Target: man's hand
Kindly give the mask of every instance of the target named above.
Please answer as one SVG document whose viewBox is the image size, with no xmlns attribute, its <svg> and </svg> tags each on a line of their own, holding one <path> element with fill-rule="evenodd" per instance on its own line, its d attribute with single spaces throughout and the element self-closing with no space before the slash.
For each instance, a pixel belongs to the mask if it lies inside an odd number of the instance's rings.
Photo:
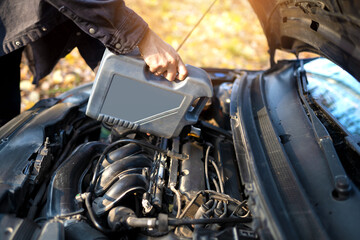
<svg viewBox="0 0 360 240">
<path fill-rule="evenodd" d="M 186 68 L 178 53 L 174 49 L 174 48 L 165 42 L 156 34 L 150 29 L 149 29 L 141 41 L 138 46 L 146 64 L 149 66 L 149 70 L 156 75 L 163 75 L 167 80 L 172 81 L 176 78 L 180 80 L 184 80 L 188 73 Z"/>
</svg>

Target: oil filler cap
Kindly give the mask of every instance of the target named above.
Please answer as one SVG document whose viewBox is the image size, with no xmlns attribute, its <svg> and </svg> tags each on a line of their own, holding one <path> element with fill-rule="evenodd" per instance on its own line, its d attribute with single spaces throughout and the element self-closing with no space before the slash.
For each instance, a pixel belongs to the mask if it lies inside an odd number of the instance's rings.
<svg viewBox="0 0 360 240">
<path fill-rule="evenodd" d="M 184 126 L 196 123 L 200 114 L 206 103 L 212 97 L 213 91 L 211 81 L 207 73 L 203 70 L 187 64 L 188 76 L 184 81 L 176 81 L 170 82 L 161 76 L 154 76 L 148 69 L 143 60 L 123 55 L 116 55 L 106 50 L 97 73 L 86 111 L 87 115 L 97 120 L 139 131 L 154 134 L 161 137 L 169 138 L 174 137 L 179 135 Z"/>
</svg>

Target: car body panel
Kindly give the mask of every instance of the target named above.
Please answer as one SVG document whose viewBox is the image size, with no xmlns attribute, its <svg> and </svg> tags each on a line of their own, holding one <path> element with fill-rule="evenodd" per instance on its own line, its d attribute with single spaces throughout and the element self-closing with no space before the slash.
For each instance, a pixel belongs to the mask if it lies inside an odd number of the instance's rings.
<svg viewBox="0 0 360 240">
<path fill-rule="evenodd" d="M 360 1 L 355 0 L 349 1 L 324 0 L 318 1 L 309 0 L 305 1 L 258 0 L 249 0 L 257 15 L 263 28 L 268 41 L 272 62 L 274 64 L 274 56 L 276 48 L 298 54 L 299 52 L 308 51 L 317 53 L 333 61 L 354 76 L 358 80 L 360 80 L 360 42 L 359 43 L 360 35 Z"/>
<path fill-rule="evenodd" d="M 20 115 L 9 122 L 1 128 L 0 133 L 1 144 L 0 145 L 0 164 L 1 168 L 0 181 L 0 202 L 2 212 L 17 212 L 25 199 L 29 182 L 36 180 L 38 173 L 34 173 L 32 166 L 36 160 L 37 156 L 41 155 L 40 150 L 45 145 L 46 137 L 51 132 L 58 132 L 59 136 L 63 130 L 62 128 L 77 110 L 77 107 L 70 103 L 58 103 L 51 107 L 49 105 L 44 107 L 39 107 L 40 103 L 32 109 Z M 45 165 L 50 164 L 51 159 L 49 158 L 44 161 L 38 163 L 43 165 L 43 171 L 46 169 Z"/>
<path fill-rule="evenodd" d="M 295 74 L 300 65 L 300 61 L 287 62 L 283 61 L 270 70 L 263 73 L 251 74 L 244 73 L 243 77 L 235 81 L 230 108 L 235 147 L 239 163 L 241 175 L 247 191 L 253 200 L 254 214 L 260 218 L 260 227 L 268 230 L 276 239 L 305 239 L 314 238 L 318 239 L 337 238 L 355 239 L 360 232 L 356 225 L 360 215 L 359 201 L 360 197 L 358 189 L 353 185 L 351 196 L 344 201 L 340 201 L 332 196 L 334 189 L 334 172 L 346 175 L 338 158 L 334 157 L 329 159 L 328 155 L 331 151 L 320 144 L 307 113 L 299 96 L 297 81 Z M 331 154 L 336 155 L 335 149 Z"/>
</svg>

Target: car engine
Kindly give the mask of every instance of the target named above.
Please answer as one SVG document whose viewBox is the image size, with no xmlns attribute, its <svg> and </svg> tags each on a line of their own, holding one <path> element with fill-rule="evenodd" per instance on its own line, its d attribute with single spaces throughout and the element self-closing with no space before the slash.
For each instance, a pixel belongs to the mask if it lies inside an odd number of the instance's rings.
<svg viewBox="0 0 360 240">
<path fill-rule="evenodd" d="M 85 111 L 88 96 L 81 91 L 68 93 L 58 99 L 49 99 L 41 101 L 30 110 L 11 121 L 1 130 L 0 159 L 12 159 L 2 172 L 1 181 L 0 223 L 3 230 L 1 239 L 116 239 L 191 239 L 254 239 L 253 222 L 240 176 L 229 125 L 228 106 L 229 88 L 225 82 L 216 88 L 216 96 L 203 112 L 200 121 L 193 125 L 185 127 L 179 137 L 169 139 L 99 122 L 87 117 Z"/>
</svg>

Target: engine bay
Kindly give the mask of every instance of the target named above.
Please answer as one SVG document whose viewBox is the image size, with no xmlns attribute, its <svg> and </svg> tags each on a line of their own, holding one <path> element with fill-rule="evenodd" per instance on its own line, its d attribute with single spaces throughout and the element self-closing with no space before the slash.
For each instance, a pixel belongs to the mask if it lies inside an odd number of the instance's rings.
<svg viewBox="0 0 360 240">
<path fill-rule="evenodd" d="M 7 146 L 18 146 L 19 156 L 12 154 L 15 165 L 8 165 L 12 176 L 3 176 L 0 223 L 7 239 L 30 236 L 34 239 L 81 239 L 148 239 L 152 238 L 171 239 L 198 238 L 211 239 L 229 238 L 236 239 L 253 239 L 257 236 L 253 230 L 251 213 L 249 209 L 240 176 L 229 124 L 222 116 L 220 125 L 208 123 L 206 114 L 227 114 L 225 108 L 220 108 L 220 103 L 227 104 L 217 98 L 213 98 L 216 104 L 209 105 L 198 123 L 184 127 L 179 137 L 165 138 L 99 122 L 85 116 L 86 97 L 79 95 L 75 101 L 68 99 L 75 98 L 71 94 L 61 100 L 57 99 L 44 100 L 8 124 L 7 132 L 1 132 L 7 141 L 1 144 L 1 154 L 8 155 L 14 148 L 7 150 Z M 224 97 L 229 89 L 224 85 L 217 96 Z"/>
<path fill-rule="evenodd" d="M 352 183 L 347 176 L 356 183 L 358 145 L 356 136 L 346 134 L 336 122 L 304 97 L 301 78 L 294 74 L 294 69 L 298 69 L 299 61 L 288 61 L 276 65 L 282 71 L 256 72 L 220 69 L 206 69 L 214 86 L 214 94 L 201 113 L 197 122 L 185 126 L 178 136 L 168 138 L 91 119 L 85 114 L 91 89 L 91 83 L 69 91 L 56 98 L 42 100 L 33 107 L 12 120 L 0 129 L 0 239 L 221 239 L 288 239 L 334 236 L 345 236 L 355 239 L 357 235 L 358 203 L 358 185 Z M 325 134 L 328 148 L 323 148 L 316 134 L 326 126 L 330 134 Z M 341 159 L 333 159 L 337 154 Z"/>
</svg>

